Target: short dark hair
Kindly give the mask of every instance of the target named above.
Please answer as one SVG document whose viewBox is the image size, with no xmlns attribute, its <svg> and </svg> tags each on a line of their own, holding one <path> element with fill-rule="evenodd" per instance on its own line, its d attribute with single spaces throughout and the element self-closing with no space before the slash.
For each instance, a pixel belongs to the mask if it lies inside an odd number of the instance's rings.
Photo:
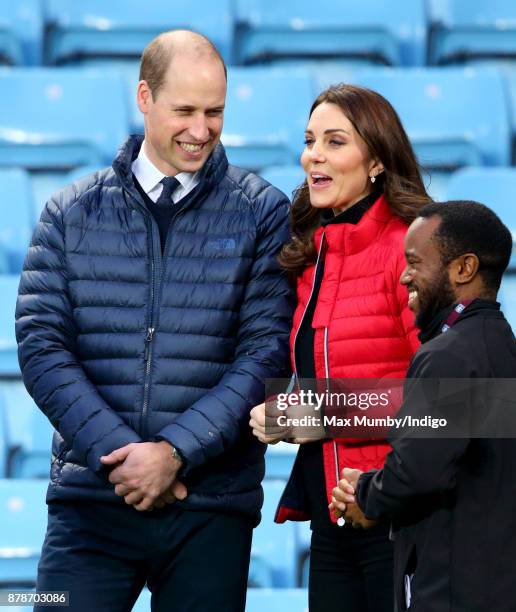
<svg viewBox="0 0 516 612">
<path fill-rule="evenodd" d="M 178 50 L 175 45 L 166 44 L 166 36 L 169 32 L 165 32 L 152 40 L 145 48 L 141 57 L 139 79 L 146 81 L 151 92 L 152 98 L 155 100 L 164 83 L 167 71 L 174 56 Z M 223 58 L 218 50 L 212 41 L 200 33 L 191 31 L 198 39 L 195 49 L 196 53 L 200 55 L 206 53 L 221 61 L 227 80 L 227 68 Z"/>
<path fill-rule="evenodd" d="M 434 235 L 440 252 L 443 265 L 448 266 L 453 260 L 466 253 L 473 253 L 479 258 L 479 271 L 486 289 L 496 293 L 499 288 L 503 274 L 509 263 L 512 251 L 512 236 L 509 230 L 492 210 L 483 204 L 473 201 L 449 201 L 428 204 L 418 212 L 418 217 L 426 218 L 437 216 L 442 220 Z"/>
</svg>

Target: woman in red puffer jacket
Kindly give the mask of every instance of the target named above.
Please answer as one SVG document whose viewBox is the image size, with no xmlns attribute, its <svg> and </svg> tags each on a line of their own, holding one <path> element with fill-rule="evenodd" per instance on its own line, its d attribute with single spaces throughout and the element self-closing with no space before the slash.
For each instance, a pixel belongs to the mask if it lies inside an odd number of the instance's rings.
<svg viewBox="0 0 516 612">
<path fill-rule="evenodd" d="M 291 212 L 293 236 L 280 255 L 281 265 L 296 277 L 298 302 L 291 335 L 291 354 L 294 373 L 303 388 L 303 379 L 388 379 L 404 377 L 411 357 L 418 348 L 417 335 L 406 289 L 399 284 L 399 278 L 405 266 L 403 241 L 408 227 L 420 208 L 429 202 L 414 153 L 398 116 L 387 100 L 372 90 L 339 84 L 321 93 L 313 104 L 305 136 L 306 146 L 301 158 L 307 179 L 296 193 Z M 348 524 L 339 525 L 327 507 L 343 466 L 367 470 L 381 467 L 390 448 L 386 439 L 374 438 L 303 440 L 293 470 L 276 515 L 277 522 L 288 520 L 311 520 L 312 535 L 309 584 L 310 611 L 344 610 L 348 612 L 390 612 L 393 608 L 392 571 L 392 546 L 388 536 L 388 525 L 377 525 L 367 530 L 357 530 Z M 274 431 L 265 428 L 265 407 L 262 403 L 251 411 L 252 432 L 264 442 L 272 443 L 292 436 L 292 430 Z"/>
</svg>

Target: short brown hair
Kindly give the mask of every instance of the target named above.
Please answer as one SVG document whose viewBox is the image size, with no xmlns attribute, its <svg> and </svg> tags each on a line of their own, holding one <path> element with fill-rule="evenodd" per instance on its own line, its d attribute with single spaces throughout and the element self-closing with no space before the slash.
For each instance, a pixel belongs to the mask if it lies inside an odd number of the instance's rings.
<svg viewBox="0 0 516 612">
<path fill-rule="evenodd" d="M 174 56 L 179 50 L 175 44 L 166 42 L 166 37 L 175 31 L 171 31 L 162 33 L 151 41 L 144 50 L 141 58 L 139 80 L 146 80 L 154 100 L 156 98 L 165 81 L 167 71 Z M 227 80 L 227 68 L 223 59 L 220 53 L 212 42 L 205 36 L 196 32 L 191 31 L 190 33 L 199 39 L 193 48 L 198 55 L 208 54 L 220 60 L 223 66 L 225 75 Z"/>
</svg>

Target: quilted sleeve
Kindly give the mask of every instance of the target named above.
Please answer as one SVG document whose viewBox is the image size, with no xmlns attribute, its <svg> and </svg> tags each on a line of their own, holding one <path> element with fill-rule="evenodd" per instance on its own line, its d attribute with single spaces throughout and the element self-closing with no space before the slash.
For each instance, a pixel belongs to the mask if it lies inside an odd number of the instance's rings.
<svg viewBox="0 0 516 612">
<path fill-rule="evenodd" d="M 19 361 L 25 385 L 36 403 L 63 438 L 68 446 L 93 470 L 98 473 L 104 471 L 99 457 L 129 443 L 141 441 L 139 437 L 104 401 L 86 375 L 75 354 L 76 331 L 68 289 L 65 254 L 65 242 L 63 216 L 59 206 L 63 198 L 62 194 L 49 201 L 35 230 L 21 276 L 16 311 L 16 331 Z"/>
</svg>

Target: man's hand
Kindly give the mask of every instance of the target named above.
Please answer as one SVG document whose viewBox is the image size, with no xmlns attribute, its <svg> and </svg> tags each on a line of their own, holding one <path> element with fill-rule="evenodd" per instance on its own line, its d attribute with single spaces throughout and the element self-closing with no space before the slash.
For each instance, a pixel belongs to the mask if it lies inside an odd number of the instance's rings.
<svg viewBox="0 0 516 612">
<path fill-rule="evenodd" d="M 270 401 L 257 405 L 250 411 L 250 425 L 253 434 L 262 442 L 266 444 L 274 444 L 290 436 L 290 428 L 278 426 L 277 417 L 284 415 L 284 411 L 277 409 L 273 401 Z"/>
<path fill-rule="evenodd" d="M 168 489 L 158 498 L 150 509 L 150 510 L 162 508 L 166 505 L 176 502 L 178 500 L 184 500 L 187 496 L 187 489 L 185 485 L 180 481 L 176 479 L 173 483 L 169 489 Z"/>
<path fill-rule="evenodd" d="M 332 500 L 329 507 L 336 518 L 344 517 L 349 522 L 356 528 L 361 528 L 368 529 L 374 526 L 377 522 L 367 519 L 356 503 L 355 493 L 359 477 L 363 472 L 356 469 L 344 468 L 342 471 L 342 478 L 332 492 Z"/>
<path fill-rule="evenodd" d="M 165 441 L 158 442 L 132 443 L 114 451 L 108 455 L 101 457 L 101 463 L 114 466 L 109 476 L 109 481 L 115 485 L 115 494 L 124 497 L 126 503 L 134 506 L 136 510 L 149 510 L 163 493 L 169 490 L 176 481 L 177 473 L 182 464 L 172 456 L 171 445 Z M 165 499 L 178 498 L 184 492 L 186 497 L 186 490 L 183 485 L 174 489 L 177 495 L 171 491 Z"/>
<path fill-rule="evenodd" d="M 341 475 L 342 479 L 346 480 L 349 484 L 353 490 L 353 495 L 358 485 L 358 481 L 360 477 L 364 472 L 360 470 L 356 469 L 348 468 L 343 468 Z"/>
</svg>

